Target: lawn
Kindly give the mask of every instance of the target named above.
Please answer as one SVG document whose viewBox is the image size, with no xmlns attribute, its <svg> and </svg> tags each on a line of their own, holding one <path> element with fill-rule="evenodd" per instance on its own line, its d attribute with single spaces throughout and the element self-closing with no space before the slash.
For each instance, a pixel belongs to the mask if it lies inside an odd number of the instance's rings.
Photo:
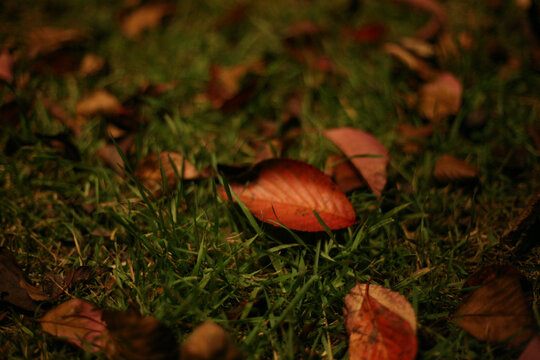
<svg viewBox="0 0 540 360">
<path fill-rule="evenodd" d="M 9 301 L 0 302 L 0 359 L 50 359 L 107 358 L 103 352 L 89 353 L 43 331 L 38 320 L 58 304 L 81 298 L 104 310 L 123 311 L 131 307 L 164 323 L 169 334 L 182 343 L 200 323 L 210 320 L 224 328 L 246 359 L 348 359 L 348 340 L 343 311 L 345 297 L 357 283 L 379 284 L 406 297 L 417 316 L 418 359 L 517 359 L 526 344 L 479 340 L 458 326 L 453 316 L 466 297 L 479 287 L 464 285 L 469 276 L 487 265 L 510 264 L 522 273 L 533 324 L 540 325 L 540 253 L 532 229 L 538 229 L 538 204 L 517 238 L 505 236 L 519 221 L 520 214 L 540 191 L 540 58 L 537 11 L 524 9 L 521 1 L 440 1 L 445 16 L 436 32 L 424 39 L 418 31 L 431 21 L 431 12 L 409 6 L 407 1 L 353 1 L 281 0 L 243 2 L 209 0 L 159 3 L 158 10 L 143 10 L 147 18 L 133 20 L 135 11 L 155 2 L 87 0 L 20 1 L 2 0 L 0 10 L 0 245 L 11 252 L 29 281 L 45 295 L 27 310 Z M 388 151 L 386 184 L 380 196 L 365 184 L 345 193 L 356 214 L 353 226 L 316 232 L 301 232 L 258 220 L 243 203 L 228 201 L 220 187 L 238 180 L 237 175 L 260 160 L 276 156 L 299 160 L 325 172 L 331 167 L 330 155 L 341 155 L 341 149 L 324 135 L 326 129 L 346 127 L 361 130 L 375 137 Z M 444 73 L 457 80 L 461 91 L 442 89 L 442 101 L 450 102 L 448 113 L 420 105 L 433 94 L 425 86 Z M 171 167 L 172 156 L 144 165 L 148 155 L 166 151 L 181 155 L 183 160 Z M 445 153 L 463 161 L 433 173 Z M 412 63 L 395 54 L 396 48 L 413 57 Z M 0 267 L 2 277 L 9 278 L 7 267 Z M 2 300 L 7 288 L 0 279 Z"/>
</svg>

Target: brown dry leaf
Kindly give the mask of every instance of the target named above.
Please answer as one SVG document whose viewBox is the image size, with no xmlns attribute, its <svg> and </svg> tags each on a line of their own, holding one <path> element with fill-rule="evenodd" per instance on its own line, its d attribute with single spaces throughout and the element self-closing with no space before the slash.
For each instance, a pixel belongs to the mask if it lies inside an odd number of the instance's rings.
<svg viewBox="0 0 540 360">
<path fill-rule="evenodd" d="M 445 154 L 440 157 L 436 162 L 434 172 L 434 176 L 438 181 L 447 183 L 450 182 L 465 181 L 474 179 L 478 177 L 479 173 L 477 169 L 473 166 L 451 155 Z"/>
<path fill-rule="evenodd" d="M 60 28 L 48 27 L 33 29 L 28 35 L 28 50 L 30 58 L 41 54 L 50 53 L 62 48 L 70 44 L 77 43 L 85 39 L 84 33 L 75 29 Z"/>
<path fill-rule="evenodd" d="M 341 32 L 343 37 L 351 39 L 358 43 L 362 43 L 375 44 L 381 42 L 384 38 L 387 33 L 388 33 L 388 29 L 385 25 L 377 23 L 373 23 L 369 24 L 365 24 L 360 27 L 356 28 L 344 28 Z"/>
<path fill-rule="evenodd" d="M 102 311 L 97 308 L 94 304 L 80 299 L 73 299 L 61 304 L 47 312 L 39 321 L 43 330 L 44 331 L 54 336 L 63 338 L 67 341 L 83 349 L 93 352 L 101 350 L 102 344 L 102 339 L 106 326 L 102 319 Z"/>
<path fill-rule="evenodd" d="M 141 35 L 143 31 L 157 27 L 160 24 L 164 17 L 174 14 L 176 8 L 174 4 L 168 3 L 150 3 L 141 6 L 125 16 L 122 21 L 121 28 L 124 35 L 129 38 L 134 39 Z"/>
<path fill-rule="evenodd" d="M 452 115 L 456 115 L 460 110 L 462 98 L 462 87 L 460 81 L 453 75 L 449 73 L 441 73 L 432 81 L 423 85 L 419 91 L 419 113 L 426 118 L 436 123 L 441 121 Z"/>
<path fill-rule="evenodd" d="M 366 186 L 366 185 L 361 176 L 345 157 L 337 155 L 332 155 L 327 158 L 325 169 L 325 174 L 331 177 L 336 183 L 342 191 L 346 193 L 355 189 Z"/>
<path fill-rule="evenodd" d="M 98 157 L 103 160 L 106 164 L 115 170 L 118 174 L 123 175 L 125 166 L 124 162 L 117 149 L 113 144 L 106 144 L 98 150 Z M 135 140 L 135 134 L 129 134 L 123 139 L 118 142 L 118 146 L 124 154 L 128 154 Z"/>
<path fill-rule="evenodd" d="M 344 316 L 346 329 L 349 336 L 349 360 L 377 360 L 381 359 L 390 360 L 411 360 L 415 358 L 417 351 L 418 343 L 416 335 L 417 322 L 414 310 L 405 297 L 398 293 L 378 285 L 368 284 L 357 284 L 345 298 Z"/>
<path fill-rule="evenodd" d="M 519 360 L 540 360 L 540 335 L 537 335 L 531 340 L 523 352 L 518 359 Z"/>
<path fill-rule="evenodd" d="M 36 305 L 34 301 L 48 300 L 48 297 L 44 295 L 42 291 L 28 282 L 24 273 L 19 267 L 13 254 L 7 249 L 3 247 L 0 247 L 0 301 L 5 301 L 17 306 L 25 310 L 31 311 L 35 309 Z"/>
<path fill-rule="evenodd" d="M 426 62 L 420 59 L 413 55 L 402 47 L 396 44 L 390 43 L 384 44 L 383 50 L 387 53 L 395 57 L 403 63 L 420 77 L 425 80 L 429 80 L 435 77 L 437 72 Z"/>
<path fill-rule="evenodd" d="M 207 85 L 205 93 L 206 98 L 210 101 L 212 106 L 216 109 L 222 108 L 227 102 L 231 101 L 240 94 L 242 93 L 242 89 L 241 82 L 249 73 L 260 74 L 264 71 L 264 63 L 259 60 L 246 64 L 241 64 L 229 67 L 212 66 L 210 70 L 210 80 Z"/>
<path fill-rule="evenodd" d="M 105 65 L 105 59 L 95 54 L 90 53 L 85 55 L 81 61 L 79 71 L 79 75 L 83 76 L 83 77 L 95 75 L 99 73 L 103 69 Z"/>
<path fill-rule="evenodd" d="M 416 38 L 409 37 L 405 37 L 400 40 L 400 44 L 407 50 L 412 52 L 418 56 L 423 58 L 427 58 L 431 57 L 435 54 L 435 50 L 432 44 L 420 39 Z"/>
<path fill-rule="evenodd" d="M 523 246 L 526 250 L 532 246 L 538 245 L 538 239 L 537 234 L 540 233 L 540 192 L 535 195 L 532 198 L 517 218 L 512 223 L 509 229 L 505 233 L 501 239 L 501 242 L 515 244 L 521 241 Z"/>
<path fill-rule="evenodd" d="M 164 193 L 164 189 L 162 189 L 163 182 L 160 167 L 160 162 L 163 169 L 168 190 L 174 189 L 179 179 L 176 173 L 177 170 L 180 175 L 181 179 L 186 180 L 190 180 L 203 178 L 209 176 L 209 171 L 205 169 L 201 173 L 196 169 L 194 165 L 178 153 L 164 151 L 159 154 L 159 161 L 157 154 L 150 154 L 143 158 L 138 169 L 134 174 L 140 181 L 142 185 L 148 189 L 157 197 Z M 171 160 L 176 169 L 171 165 Z"/>
<path fill-rule="evenodd" d="M 127 311 L 103 311 L 103 319 L 107 325 L 107 329 L 102 339 L 102 350 L 109 359 L 157 360 L 178 360 L 178 348 L 177 341 L 173 332 L 166 326 L 153 317 L 140 315 L 138 310 L 132 305 Z"/>
<path fill-rule="evenodd" d="M 349 159 L 365 180 L 370 188 L 379 197 L 386 184 L 386 168 L 389 162 L 388 152 L 384 145 L 372 135 L 366 132 L 352 128 L 345 127 L 325 130 L 324 135 L 338 146 Z"/>
<path fill-rule="evenodd" d="M 12 70 L 15 60 L 13 56 L 9 51 L 5 50 L 0 53 L 0 79 L 4 80 L 7 82 L 11 82 L 13 79 L 13 74 Z"/>
<path fill-rule="evenodd" d="M 401 148 L 405 153 L 416 154 L 420 152 L 423 146 L 424 141 L 432 135 L 435 127 L 431 123 L 420 127 L 417 127 L 407 123 L 399 123 L 397 126 L 397 130 L 399 134 L 398 140 L 397 141 Z"/>
<path fill-rule="evenodd" d="M 237 349 L 236 345 L 227 332 L 220 326 L 211 321 L 207 321 L 197 327 L 181 346 L 181 354 L 180 358 L 183 360 L 238 360 L 242 358 L 241 354 Z"/>
<path fill-rule="evenodd" d="M 104 90 L 97 90 L 92 93 L 79 101 L 76 106 L 76 114 L 79 115 L 88 117 L 98 115 L 112 115 L 117 113 L 121 108 L 121 104 L 115 96 Z"/>
<path fill-rule="evenodd" d="M 511 273 L 507 275 L 497 275 L 494 279 L 485 281 L 479 289 L 473 291 L 460 306 L 454 315 L 452 321 L 478 339 L 484 341 L 495 342 L 508 341 L 512 346 L 517 346 L 528 340 L 534 334 L 535 322 L 532 312 L 522 288 L 520 277 Z"/>
</svg>

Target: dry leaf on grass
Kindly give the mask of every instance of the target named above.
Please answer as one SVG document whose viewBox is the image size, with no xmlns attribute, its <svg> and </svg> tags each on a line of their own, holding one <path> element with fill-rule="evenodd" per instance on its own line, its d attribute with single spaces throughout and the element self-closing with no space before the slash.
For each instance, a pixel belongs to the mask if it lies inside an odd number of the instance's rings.
<svg viewBox="0 0 540 360">
<path fill-rule="evenodd" d="M 405 49 L 399 45 L 391 43 L 384 44 L 383 51 L 395 57 L 413 71 L 418 74 L 418 76 L 424 80 L 429 80 L 435 77 L 437 73 L 428 63 L 418 58 Z"/>
<path fill-rule="evenodd" d="M 89 53 L 84 56 L 81 61 L 79 69 L 79 75 L 84 77 L 86 76 L 90 76 L 98 74 L 105 66 L 105 59 L 95 54 Z"/>
<path fill-rule="evenodd" d="M 422 146 L 426 139 L 430 137 L 433 133 L 434 127 L 432 123 L 419 127 L 406 123 L 398 123 L 397 128 L 399 135 L 397 141 L 401 148 L 403 152 L 408 153 L 415 154 L 419 152 L 422 148 Z"/>
<path fill-rule="evenodd" d="M 534 195 L 520 214 L 511 224 L 509 229 L 504 234 L 501 239 L 501 243 L 518 244 L 519 251 L 526 251 L 535 246 L 538 246 L 538 235 L 540 232 L 540 192 Z"/>
<path fill-rule="evenodd" d="M 111 115 L 117 113 L 121 106 L 120 102 L 118 100 L 115 96 L 104 90 L 96 90 L 79 101 L 76 106 L 76 114 L 79 115 L 88 117 L 98 115 Z"/>
<path fill-rule="evenodd" d="M 532 311 L 522 287 L 522 277 L 510 268 L 502 268 L 496 266 L 481 270 L 481 275 L 473 274 L 474 281 L 467 283 L 471 286 L 480 281 L 481 287 L 473 291 L 463 302 L 453 316 L 452 321 L 478 339 L 483 341 L 496 342 L 507 341 L 513 346 L 518 346 L 532 337 L 536 326 Z"/>
<path fill-rule="evenodd" d="M 102 160 L 115 171 L 119 174 L 123 176 L 125 166 L 124 162 L 115 145 L 113 144 L 107 144 L 98 149 L 98 157 Z M 117 145 L 124 154 L 128 154 L 135 141 L 135 134 L 130 134 L 126 136 L 126 137 L 119 141 Z"/>
<path fill-rule="evenodd" d="M 344 127 L 325 130 L 324 135 L 338 146 L 349 159 L 349 160 L 359 172 L 365 180 L 370 188 L 379 197 L 386 184 L 386 168 L 389 161 L 388 152 L 382 143 L 369 133 L 357 129 Z"/>
<path fill-rule="evenodd" d="M 349 336 L 349 359 L 354 360 L 411 360 L 415 358 L 417 352 L 418 342 L 416 336 L 417 321 L 413 308 L 406 298 L 400 294 L 378 285 L 368 284 L 357 284 L 345 298 L 344 316 L 346 329 Z"/>
<path fill-rule="evenodd" d="M 400 40 L 400 44 L 406 49 L 410 51 L 423 58 L 429 58 L 435 54 L 435 50 L 432 44 L 420 39 L 409 37 L 405 37 Z"/>
<path fill-rule="evenodd" d="M 230 182 L 231 189 L 252 213 L 255 217 L 264 222 L 277 226 L 276 222 L 293 230 L 308 231 L 324 231 L 324 227 L 319 222 L 314 214 L 314 210 L 330 229 L 339 229 L 354 225 L 356 215 L 352 206 L 345 195 L 340 191 L 335 183 L 322 172 L 310 165 L 297 160 L 285 159 L 271 159 L 260 162 L 255 166 L 250 174 L 250 182 L 246 185 L 240 182 Z M 219 194 L 225 201 L 228 197 L 224 188 L 220 187 Z"/>
<path fill-rule="evenodd" d="M 204 170 L 200 173 L 192 163 L 185 159 L 182 155 L 172 152 L 165 151 L 159 154 L 159 161 L 157 154 L 149 154 L 142 160 L 138 169 L 135 174 L 143 186 L 150 190 L 156 197 L 164 193 L 162 176 L 160 166 L 160 162 L 163 169 L 168 190 L 174 189 L 178 181 L 177 171 L 182 180 L 190 180 L 203 178 L 209 176 L 209 170 Z"/>
<path fill-rule="evenodd" d="M 65 28 L 44 27 L 42 28 L 33 29 L 28 35 L 28 48 L 29 56 L 33 57 L 47 53 L 51 53 L 70 44 L 82 42 L 85 38 L 84 33 L 78 30 Z"/>
<path fill-rule="evenodd" d="M 241 354 L 237 349 L 236 345 L 227 332 L 220 326 L 212 322 L 208 321 L 197 327 L 181 346 L 181 354 L 180 358 L 183 360 L 238 360 L 242 358 Z"/>
<path fill-rule="evenodd" d="M 13 65 L 15 61 L 13 55 L 8 52 L 10 51 L 5 50 L 0 53 L 0 79 L 10 83 L 13 79 Z"/>
<path fill-rule="evenodd" d="M 540 360 L 540 335 L 537 335 L 531 340 L 523 352 L 518 359 L 519 360 Z"/>
<path fill-rule="evenodd" d="M 7 249 L 3 247 L 0 247 L 0 301 L 6 301 L 25 310 L 31 311 L 35 309 L 37 305 L 34 301 L 48 300 L 49 298 L 44 295 L 42 291 L 28 282 L 24 273 L 19 267 L 13 254 Z"/>
<path fill-rule="evenodd" d="M 456 115 L 460 110 L 462 98 L 462 87 L 460 81 L 453 75 L 449 73 L 440 73 L 430 82 L 422 86 L 419 91 L 419 114 L 434 122 L 439 122 L 451 115 Z"/>
<path fill-rule="evenodd" d="M 364 186 L 366 185 L 361 176 L 345 157 L 337 155 L 332 155 L 327 158 L 325 169 L 325 174 L 329 176 L 334 180 L 341 190 L 345 193 Z"/>
<path fill-rule="evenodd" d="M 446 154 L 439 157 L 435 165 L 434 176 L 438 181 L 445 183 L 473 180 L 478 177 L 479 173 L 475 167 L 451 155 Z"/>
<path fill-rule="evenodd" d="M 102 319 L 102 311 L 97 308 L 94 304 L 80 299 L 73 299 L 61 304 L 47 312 L 39 321 L 43 330 L 44 331 L 54 336 L 63 338 L 67 341 L 83 349 L 93 352 L 101 350 L 102 346 L 102 338 L 107 326 Z"/>
<path fill-rule="evenodd" d="M 136 308 L 132 306 L 126 311 L 103 311 L 103 319 L 106 324 L 106 331 L 102 339 L 102 350 L 109 359 L 157 360 L 178 360 L 178 347 L 176 338 L 172 330 L 151 316 L 142 316 Z"/>
<path fill-rule="evenodd" d="M 150 3 L 141 6 L 128 14 L 123 19 L 121 25 L 122 32 L 126 37 L 134 39 L 141 35 L 143 31 L 157 27 L 160 24 L 164 17 L 174 14 L 175 10 L 175 5 L 170 3 Z"/>
</svg>

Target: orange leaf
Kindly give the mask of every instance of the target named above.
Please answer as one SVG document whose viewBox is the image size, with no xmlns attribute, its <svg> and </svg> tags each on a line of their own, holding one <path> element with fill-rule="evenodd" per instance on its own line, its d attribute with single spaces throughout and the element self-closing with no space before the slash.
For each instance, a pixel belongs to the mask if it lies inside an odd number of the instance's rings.
<svg viewBox="0 0 540 360">
<path fill-rule="evenodd" d="M 380 195 L 386 184 L 386 168 L 389 161 L 388 152 L 382 143 L 381 143 L 372 135 L 366 132 L 352 128 L 343 127 L 327 130 L 323 134 L 337 145 L 350 160 L 366 181 L 371 189 L 376 195 Z M 381 157 L 358 157 L 364 155 L 377 155 Z"/>
<path fill-rule="evenodd" d="M 462 88 L 461 84 L 455 76 L 449 73 L 440 73 L 433 81 L 422 86 L 419 91 L 420 98 L 419 109 L 420 114 L 431 121 L 439 122 L 451 115 L 456 115 L 459 111 L 461 106 Z"/>
<path fill-rule="evenodd" d="M 415 359 L 418 343 L 416 336 L 416 317 L 412 307 L 405 297 L 384 287 L 370 284 L 357 284 L 345 298 L 344 312 L 346 329 L 349 335 L 349 360 L 377 360 L 381 359 L 390 360 L 406 360 Z"/>
<path fill-rule="evenodd" d="M 143 33 L 143 31 L 157 27 L 165 16 L 172 15 L 175 11 L 175 7 L 173 4 L 165 3 L 157 3 L 153 4 L 149 4 L 143 5 L 126 16 L 122 21 L 121 28 L 125 36 L 132 39 L 136 38 Z"/>
<path fill-rule="evenodd" d="M 106 325 L 102 320 L 102 311 L 97 308 L 94 304 L 80 299 L 74 299 L 61 304 L 47 312 L 39 321 L 43 330 L 51 335 L 64 338 L 69 342 L 86 350 L 86 344 L 91 352 L 95 352 L 101 349 L 102 342 L 101 338 L 106 329 Z"/>
<path fill-rule="evenodd" d="M 247 185 L 235 182 L 230 184 L 232 190 L 251 212 L 260 220 L 275 225 L 276 222 L 295 230 L 306 231 L 323 231 L 324 229 L 314 214 L 314 210 L 331 230 L 348 227 L 354 224 L 356 215 L 354 210 L 347 198 L 330 178 L 319 170 L 310 165 L 297 160 L 285 159 L 270 159 L 258 163 L 254 168 L 252 181 Z M 228 199 L 224 189 L 220 188 L 220 196 L 224 199 Z"/>
</svg>

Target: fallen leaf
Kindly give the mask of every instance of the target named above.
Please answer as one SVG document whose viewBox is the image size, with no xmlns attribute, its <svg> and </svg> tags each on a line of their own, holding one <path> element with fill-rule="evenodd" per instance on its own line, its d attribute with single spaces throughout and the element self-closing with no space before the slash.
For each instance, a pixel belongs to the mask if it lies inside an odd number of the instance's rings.
<svg viewBox="0 0 540 360">
<path fill-rule="evenodd" d="M 209 320 L 197 327 L 181 346 L 181 354 L 180 358 L 183 360 L 238 360 L 242 358 L 241 354 L 237 349 L 236 345 L 232 339 L 222 327 Z"/>
<path fill-rule="evenodd" d="M 142 316 L 133 305 L 126 311 L 103 311 L 103 319 L 106 323 L 107 329 L 102 339 L 102 350 L 109 359 L 158 360 L 178 360 L 178 347 L 176 338 L 173 331 L 153 317 L 149 316 Z"/>
<path fill-rule="evenodd" d="M 414 310 L 405 297 L 398 293 L 378 285 L 368 284 L 357 284 L 345 298 L 344 316 L 346 329 L 349 336 L 349 360 L 377 360 L 381 359 L 390 360 L 411 360 L 415 358 L 417 351 L 418 343 L 416 335 L 417 322 Z"/>
<path fill-rule="evenodd" d="M 97 90 L 82 99 L 77 103 L 76 108 L 76 114 L 78 115 L 90 117 L 91 116 L 108 114 L 109 115 L 116 114 L 121 107 L 121 104 L 115 96 L 104 90 Z"/>
<path fill-rule="evenodd" d="M 405 37 L 400 40 L 400 44 L 406 49 L 410 51 L 423 58 L 428 58 L 434 55 L 435 51 L 433 45 L 423 40 L 415 38 L 409 37 Z"/>
<path fill-rule="evenodd" d="M 99 149 L 97 155 L 101 159 L 109 166 L 119 174 L 123 176 L 125 166 L 124 162 L 115 145 L 113 144 L 106 144 Z M 126 136 L 126 137 L 119 141 L 117 145 L 124 154 L 128 154 L 135 141 L 135 134 L 130 134 Z"/>
<path fill-rule="evenodd" d="M 537 335 L 531 340 L 523 352 L 518 359 L 519 360 L 540 360 L 540 335 Z"/>
<path fill-rule="evenodd" d="M 372 135 L 366 132 L 352 128 L 344 127 L 325 130 L 324 135 L 338 146 L 349 159 L 365 180 L 370 188 L 379 197 L 386 184 L 386 168 L 389 161 L 388 152 L 382 143 L 381 143 Z M 377 156 L 375 157 L 361 157 L 363 156 Z"/>
<path fill-rule="evenodd" d="M 82 59 L 80 63 L 79 74 L 84 77 L 86 76 L 90 76 L 98 74 L 105 66 L 105 59 L 95 54 L 90 53 L 85 55 Z"/>
<path fill-rule="evenodd" d="M 0 53 L 0 79 L 4 80 L 7 82 L 11 82 L 13 79 L 13 73 L 12 71 L 13 65 L 15 61 L 13 55 L 11 55 L 9 51 L 5 50 Z"/>
<path fill-rule="evenodd" d="M 323 231 L 324 227 L 319 222 L 314 214 L 315 210 L 330 229 L 338 229 L 350 226 L 355 223 L 355 211 L 345 195 L 338 188 L 336 184 L 322 172 L 310 165 L 297 160 L 285 159 L 270 159 L 258 163 L 253 169 L 250 182 L 246 185 L 236 182 L 230 182 L 231 189 L 245 205 L 259 220 L 277 226 L 276 222 L 294 230 L 307 231 Z M 227 197 L 224 188 L 219 188 L 219 194 L 225 201 Z"/>
<path fill-rule="evenodd" d="M 157 154 L 150 154 L 143 158 L 138 169 L 135 173 L 135 177 L 139 179 L 142 185 L 151 191 L 157 197 L 164 192 L 162 176 L 160 168 L 160 162 L 163 169 L 168 190 L 174 189 L 179 180 L 176 171 L 180 174 L 181 179 L 186 180 L 200 179 L 209 175 L 208 170 L 200 172 L 195 168 L 195 166 L 181 155 L 173 152 L 164 151 L 159 154 L 159 161 Z M 171 160 L 177 170 L 171 165 Z"/>
<path fill-rule="evenodd" d="M 489 276 L 480 276 L 485 278 L 481 287 L 473 291 L 464 301 L 453 316 L 452 321 L 478 339 L 483 341 L 496 342 L 507 341 L 513 346 L 517 346 L 530 339 L 534 333 L 535 321 L 521 284 L 521 278 L 513 273 L 497 275 L 490 280 Z"/>
<path fill-rule="evenodd" d="M 376 44 L 382 41 L 388 31 L 387 27 L 381 24 L 373 23 L 375 24 L 366 24 L 358 28 L 346 28 L 342 30 L 344 37 L 348 38 L 360 43 Z"/>
<path fill-rule="evenodd" d="M 39 321 L 43 330 L 44 331 L 54 336 L 63 338 L 67 341 L 83 349 L 93 352 L 101 351 L 102 345 L 102 337 L 105 331 L 106 325 L 102 319 L 102 312 L 93 304 L 84 300 L 78 299 L 73 299 L 61 304 L 47 312 Z"/>
<path fill-rule="evenodd" d="M 434 127 L 432 123 L 419 127 L 417 127 L 407 123 L 398 123 L 397 128 L 399 135 L 397 142 L 400 146 L 403 152 L 412 154 L 416 154 L 420 152 L 426 139 L 430 137 L 433 133 Z"/>
<path fill-rule="evenodd" d="M 28 282 L 24 273 L 19 267 L 13 254 L 7 249 L 3 247 L 0 247 L 0 301 L 6 301 L 24 310 L 33 311 L 37 305 L 34 301 L 48 300 L 48 297 L 44 295 L 42 291 Z"/>
<path fill-rule="evenodd" d="M 121 24 L 121 28 L 124 35 L 129 38 L 134 39 L 141 35 L 143 31 L 157 27 L 160 24 L 164 17 L 174 14 L 175 10 L 175 5 L 170 3 L 150 3 L 141 6 L 128 14 L 124 17 Z"/>
<path fill-rule="evenodd" d="M 384 45 L 383 50 L 387 53 L 395 57 L 403 63 L 420 77 L 425 80 L 431 80 L 436 76 L 437 72 L 426 62 L 418 58 L 402 47 L 400 45 L 392 43 L 388 43 Z"/>
<path fill-rule="evenodd" d="M 51 53 L 70 44 L 82 42 L 85 38 L 84 33 L 78 30 L 65 28 L 44 27 L 32 30 L 28 35 L 28 50 L 30 57 L 33 57 L 47 53 Z"/>
<path fill-rule="evenodd" d="M 210 70 L 210 79 L 207 85 L 205 93 L 206 98 L 211 102 L 212 106 L 216 109 L 222 108 L 227 102 L 232 100 L 241 93 L 242 87 L 242 80 L 250 73 L 259 74 L 264 71 L 264 63 L 261 61 L 256 61 L 248 64 L 241 64 L 229 67 L 212 66 Z"/>
<path fill-rule="evenodd" d="M 449 73 L 441 73 L 429 83 L 423 85 L 419 91 L 419 113 L 426 118 L 436 123 L 441 121 L 452 115 L 456 115 L 459 111 L 461 106 L 462 92 L 462 86 L 458 79 L 453 75 Z"/>
<path fill-rule="evenodd" d="M 477 169 L 473 166 L 451 155 L 444 154 L 436 161 L 434 172 L 434 176 L 438 181 L 447 183 L 451 182 L 464 181 L 471 180 L 477 178 L 479 174 Z"/>
<path fill-rule="evenodd" d="M 512 222 L 509 229 L 504 234 L 501 239 L 501 242 L 512 244 L 519 244 L 524 251 L 528 251 L 531 247 L 538 246 L 538 239 L 537 235 L 540 231 L 540 192 L 535 195 L 532 198 L 521 212 L 519 216 Z"/>
<path fill-rule="evenodd" d="M 341 190 L 345 193 L 366 185 L 361 176 L 345 157 L 337 155 L 333 155 L 328 157 L 325 168 L 325 174 L 329 176 L 334 180 Z"/>
</svg>

